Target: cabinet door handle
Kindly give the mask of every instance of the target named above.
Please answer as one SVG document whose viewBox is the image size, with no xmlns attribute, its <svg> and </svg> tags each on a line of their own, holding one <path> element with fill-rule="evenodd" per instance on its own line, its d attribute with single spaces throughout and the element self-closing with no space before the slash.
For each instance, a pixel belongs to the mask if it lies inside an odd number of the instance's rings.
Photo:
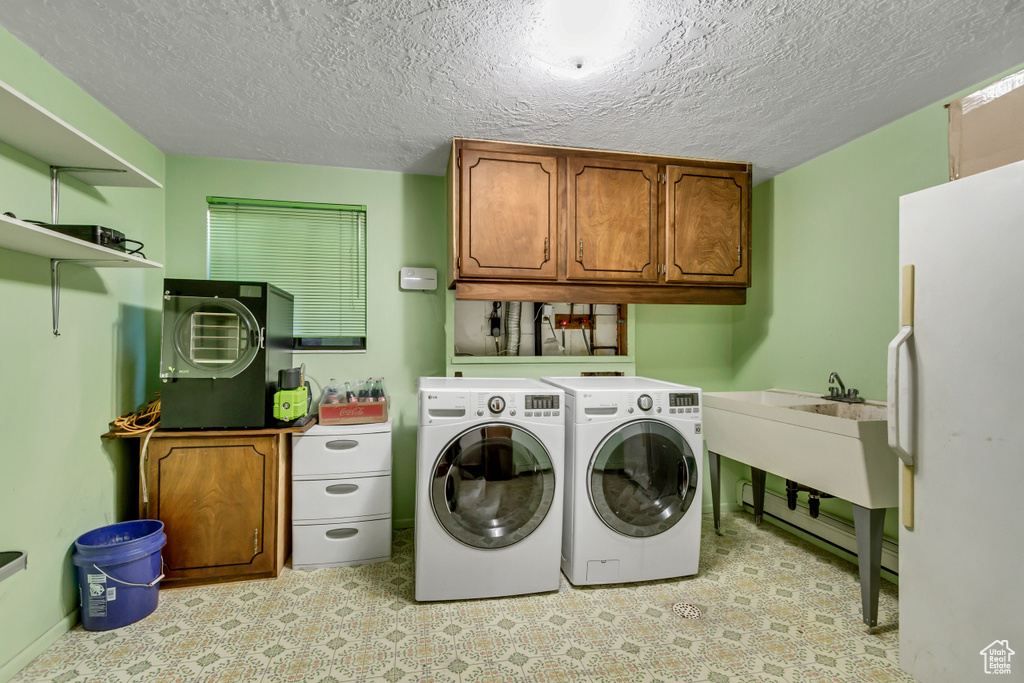
<svg viewBox="0 0 1024 683">
<path fill-rule="evenodd" d="M 258 549 L 259 531 L 257 527 L 255 530 L 254 528 L 254 554 L 258 553 Z"/>
<path fill-rule="evenodd" d="M 358 446 L 358 441 L 341 439 L 327 442 L 326 447 L 331 450 L 339 451 L 352 449 Z"/>
<path fill-rule="evenodd" d="M 738 264 L 742 264 L 742 256 L 741 251 L 742 245 L 737 245 L 737 260 Z"/>
<path fill-rule="evenodd" d="M 578 252 L 578 260 L 582 262 L 583 254 L 583 242 L 582 238 L 579 239 Z"/>
<path fill-rule="evenodd" d="M 347 484 L 338 484 L 327 486 L 325 490 L 328 494 L 335 495 L 341 495 L 353 493 L 359 488 L 358 485 L 346 483 Z"/>
<path fill-rule="evenodd" d="M 340 540 L 354 537 L 358 532 L 358 530 L 354 528 L 339 528 L 326 531 L 326 538 L 334 540 Z"/>
<path fill-rule="evenodd" d="M 545 261 L 549 260 L 549 237 L 545 237 L 544 248 L 544 259 Z"/>
</svg>

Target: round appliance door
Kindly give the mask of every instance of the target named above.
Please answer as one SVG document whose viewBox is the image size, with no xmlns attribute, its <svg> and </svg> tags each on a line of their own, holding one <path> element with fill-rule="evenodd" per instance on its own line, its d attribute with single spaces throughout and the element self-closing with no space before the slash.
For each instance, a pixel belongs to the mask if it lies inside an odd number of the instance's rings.
<svg viewBox="0 0 1024 683">
<path fill-rule="evenodd" d="M 474 548 L 495 549 L 510 546 L 526 538 L 541 524 L 554 503 L 555 479 L 552 462 L 545 448 L 533 435 L 513 425 L 493 423 L 474 427 L 460 434 L 447 445 L 435 463 L 430 486 L 431 503 L 437 519 L 450 535 L 459 541 Z"/>
<path fill-rule="evenodd" d="M 677 523 L 687 511 L 697 490 L 697 463 L 693 452 L 680 433 L 667 424 L 652 420 L 639 420 L 619 426 L 601 442 L 591 463 L 589 492 L 592 505 L 600 519 L 614 531 L 632 537 L 650 537 L 666 531 Z"/>
<path fill-rule="evenodd" d="M 238 375 L 254 361 L 260 349 L 260 328 L 252 312 L 245 306 L 233 299 L 205 297 L 168 297 L 165 301 L 165 341 L 164 355 L 174 360 L 165 363 L 163 377 L 230 378 Z"/>
</svg>

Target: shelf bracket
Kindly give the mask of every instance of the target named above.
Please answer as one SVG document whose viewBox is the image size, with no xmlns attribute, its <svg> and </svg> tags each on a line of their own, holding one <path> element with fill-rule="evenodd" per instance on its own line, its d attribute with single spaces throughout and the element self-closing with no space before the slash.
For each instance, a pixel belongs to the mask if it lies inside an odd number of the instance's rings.
<svg viewBox="0 0 1024 683">
<path fill-rule="evenodd" d="M 124 169 L 114 169 L 83 167 L 57 166 L 50 166 L 51 204 L 51 224 L 55 225 L 58 224 L 59 209 L 59 177 L 61 173 L 72 172 L 93 172 L 116 173 L 123 173 L 128 172 Z"/>
<path fill-rule="evenodd" d="M 60 295 L 60 265 L 67 263 L 85 264 L 94 263 L 107 263 L 101 260 L 81 259 L 50 259 L 51 288 L 53 331 L 54 337 L 59 336 L 59 317 Z"/>
</svg>

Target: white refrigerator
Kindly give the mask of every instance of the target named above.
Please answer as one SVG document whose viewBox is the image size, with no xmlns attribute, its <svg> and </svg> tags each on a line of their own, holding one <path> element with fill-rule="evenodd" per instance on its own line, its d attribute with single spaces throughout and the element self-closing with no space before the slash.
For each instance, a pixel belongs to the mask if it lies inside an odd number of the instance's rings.
<svg viewBox="0 0 1024 683">
<path fill-rule="evenodd" d="M 901 330 L 889 348 L 889 442 L 903 460 L 899 554 L 899 621 L 900 667 L 923 683 L 1005 680 L 1024 680 L 1024 162 L 1019 162 L 900 198 Z"/>
</svg>

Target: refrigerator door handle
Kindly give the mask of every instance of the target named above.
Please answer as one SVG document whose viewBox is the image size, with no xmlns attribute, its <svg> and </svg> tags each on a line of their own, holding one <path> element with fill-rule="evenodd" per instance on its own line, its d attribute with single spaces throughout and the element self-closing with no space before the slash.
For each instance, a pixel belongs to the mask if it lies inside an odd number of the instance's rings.
<svg viewBox="0 0 1024 683">
<path fill-rule="evenodd" d="M 906 466 L 912 467 L 914 463 L 914 456 L 909 448 L 909 444 L 902 437 L 900 426 L 902 414 L 912 413 L 911 396 L 911 390 L 900 385 L 900 351 L 913 334 L 913 326 L 903 326 L 888 347 L 888 389 L 887 404 L 888 444 L 897 454 Z"/>
</svg>

